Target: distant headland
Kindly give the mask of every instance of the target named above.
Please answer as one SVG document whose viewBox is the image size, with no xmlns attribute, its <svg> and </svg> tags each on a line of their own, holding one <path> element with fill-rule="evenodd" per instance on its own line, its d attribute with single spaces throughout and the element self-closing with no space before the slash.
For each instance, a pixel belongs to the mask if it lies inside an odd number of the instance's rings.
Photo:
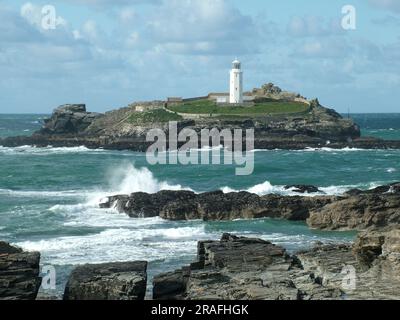
<svg viewBox="0 0 400 320">
<path fill-rule="evenodd" d="M 230 93 L 210 93 L 204 96 L 191 98 L 171 97 L 162 100 L 132 103 L 126 107 L 103 113 L 87 112 L 85 104 L 67 104 L 56 108 L 50 118 L 45 120 L 42 128 L 29 137 L 11 137 L 0 139 L 0 145 L 10 147 L 25 145 L 64 147 L 83 146 L 90 148 L 100 148 L 118 150 L 146 151 L 151 144 L 146 141 L 146 134 L 149 130 L 157 128 L 167 132 L 169 122 L 176 121 L 179 128 L 189 128 L 199 132 L 203 129 L 220 128 L 231 130 L 254 128 L 254 149 L 280 149 L 331 148 L 396 149 L 400 148 L 400 141 L 383 140 L 371 137 L 362 137 L 360 127 L 351 119 L 344 118 L 334 110 L 322 106 L 317 99 L 310 100 L 297 93 L 285 91 L 272 83 L 268 83 L 247 92 L 242 92 L 242 73 L 232 68 Z"/>
</svg>

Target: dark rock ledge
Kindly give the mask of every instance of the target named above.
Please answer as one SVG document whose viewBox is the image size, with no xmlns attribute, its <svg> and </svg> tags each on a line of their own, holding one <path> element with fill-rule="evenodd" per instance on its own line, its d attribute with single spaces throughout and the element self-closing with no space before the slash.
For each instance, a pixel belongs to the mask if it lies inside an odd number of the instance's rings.
<svg viewBox="0 0 400 320">
<path fill-rule="evenodd" d="M 129 195 L 120 195 L 108 197 L 105 201 L 100 204 L 101 209 L 116 208 L 119 212 L 128 214 L 131 218 L 142 217 L 152 217 L 159 216 L 165 219 L 172 220 L 190 220 L 201 219 L 206 221 L 213 220 L 224 220 L 261 218 L 265 217 L 278 218 L 282 218 L 290 220 L 304 220 L 308 218 L 310 211 L 320 208 L 338 199 L 334 196 L 317 196 L 313 197 L 301 196 L 284 196 L 269 194 L 271 195 L 261 196 L 246 192 L 239 192 L 225 193 L 218 191 L 196 194 L 190 191 L 161 191 L 154 194 L 140 192 Z"/>
<path fill-rule="evenodd" d="M 400 182 L 389 185 L 381 186 L 371 190 L 352 190 L 340 196 L 328 196 L 324 195 L 308 196 L 287 196 L 270 194 L 264 196 L 260 196 L 246 192 L 239 192 L 225 193 L 218 191 L 198 194 L 188 191 L 161 191 L 155 194 L 149 194 L 140 192 L 127 195 L 118 195 L 109 197 L 99 206 L 103 208 L 116 208 L 119 212 L 128 214 L 131 218 L 144 217 L 152 217 L 159 216 L 164 219 L 171 220 L 188 220 L 201 219 L 205 221 L 215 220 L 219 221 L 224 220 L 263 218 L 277 218 L 298 221 L 306 221 L 311 228 L 327 230 L 361 230 L 379 228 L 400 224 Z M 311 186 L 287 186 L 298 192 L 319 192 L 318 188 Z"/>
<path fill-rule="evenodd" d="M 0 241 L 0 300 L 35 300 L 41 283 L 41 278 L 39 275 L 39 267 L 40 253 L 36 252 L 26 252 L 5 242 Z"/>
<path fill-rule="evenodd" d="M 283 247 L 261 239 L 240 237 L 225 233 L 219 241 L 198 241 L 197 261 L 178 270 L 157 275 L 153 278 L 153 300 L 203 300 L 207 299 L 234 300 L 331 300 L 400 299 L 400 228 L 394 226 L 373 231 L 361 232 L 353 244 L 326 244 L 316 243 L 314 248 L 289 255 Z M 79 266 L 71 273 L 64 295 L 64 300 L 141 300 L 145 297 L 147 277 L 147 263 L 143 261 L 121 262 Z M 20 300 L 25 299 L 35 299 L 40 284 L 39 269 L 39 253 L 28 253 L 0 241 L 0 299 Z"/>
</svg>

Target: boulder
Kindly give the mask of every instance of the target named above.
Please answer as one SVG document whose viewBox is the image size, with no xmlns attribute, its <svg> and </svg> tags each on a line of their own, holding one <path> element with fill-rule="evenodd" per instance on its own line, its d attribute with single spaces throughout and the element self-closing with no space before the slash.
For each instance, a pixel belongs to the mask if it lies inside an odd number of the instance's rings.
<svg viewBox="0 0 400 320">
<path fill-rule="evenodd" d="M 26 252 L 19 248 L 12 246 L 8 243 L 0 241 L 0 300 L 35 300 L 41 283 L 39 263 L 40 261 L 40 253 L 36 252 Z"/>
<path fill-rule="evenodd" d="M 302 193 L 316 193 L 321 192 L 317 187 L 310 185 L 287 185 L 289 186 L 285 186 L 285 190 L 293 189 L 292 190 L 293 192 Z"/>
<path fill-rule="evenodd" d="M 46 119 L 43 128 L 37 133 L 46 135 L 51 134 L 73 134 L 82 133 L 98 118 L 103 115 L 96 113 L 92 113 L 86 112 L 86 106 L 83 104 L 66 104 L 68 105 L 63 105 L 55 109 L 50 119 Z"/>
<path fill-rule="evenodd" d="M 76 267 L 72 272 L 67 283 L 64 294 L 64 300 L 143 300 L 146 292 L 147 276 L 147 262 L 143 261 L 137 261 L 133 262 L 122 262 L 98 264 L 88 264 Z"/>
</svg>

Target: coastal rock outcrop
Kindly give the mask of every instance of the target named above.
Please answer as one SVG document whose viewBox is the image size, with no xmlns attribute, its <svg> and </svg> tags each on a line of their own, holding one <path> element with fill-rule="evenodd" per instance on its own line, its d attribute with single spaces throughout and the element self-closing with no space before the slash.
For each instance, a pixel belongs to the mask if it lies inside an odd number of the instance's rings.
<svg viewBox="0 0 400 320">
<path fill-rule="evenodd" d="M 203 129 L 221 128 L 232 131 L 236 129 L 254 129 L 254 148 L 271 150 L 278 149 L 286 149 L 299 150 L 307 148 L 321 148 L 326 147 L 338 149 L 347 147 L 375 149 L 400 148 L 400 141 L 394 140 L 389 141 L 368 137 L 361 137 L 361 132 L 359 127 L 353 120 L 344 118 L 334 110 L 321 106 L 317 100 L 309 101 L 299 95 L 285 92 L 272 85 L 268 85 L 263 89 L 258 89 L 256 96 L 262 99 L 281 101 L 301 101 L 310 107 L 307 111 L 297 114 L 266 114 L 242 116 L 238 119 L 215 117 L 204 117 L 197 115 L 192 118 L 175 119 L 176 113 L 166 111 L 165 101 L 159 101 L 137 102 L 125 107 L 102 114 L 87 112 L 84 104 L 63 105 L 55 109 L 51 117 L 45 121 L 43 127 L 31 136 L 27 136 L 0 138 L 0 145 L 6 147 L 14 147 L 24 145 L 66 147 L 85 146 L 89 148 L 101 148 L 113 150 L 121 150 L 146 151 L 151 144 L 146 139 L 147 132 L 152 129 L 158 129 L 168 133 L 168 121 L 173 117 L 178 123 L 179 130 L 184 128 L 191 129 L 198 133 Z M 272 94 L 275 98 L 268 97 Z M 181 142 L 178 147 L 185 143 Z"/>
<path fill-rule="evenodd" d="M 26 252 L 19 248 L 12 246 L 8 243 L 0 241 L 0 300 L 35 300 L 41 283 L 39 264 L 40 258 L 40 253 L 36 252 Z"/>
<path fill-rule="evenodd" d="M 260 239 L 247 238 L 224 234 L 220 241 L 199 241 L 198 246 L 198 256 L 197 261 L 188 266 L 176 271 L 156 276 L 153 283 L 153 299 L 216 300 L 229 300 L 233 299 L 246 300 L 298 300 L 321 299 L 339 299 L 343 292 L 339 288 L 324 286 L 312 273 L 304 271 L 300 261 L 295 256 L 291 256 L 281 247 Z"/>
<path fill-rule="evenodd" d="M 367 269 L 374 267 L 378 265 L 385 267 L 384 273 L 390 272 L 400 281 L 400 227 L 395 227 L 384 228 L 382 230 L 363 232 L 359 234 L 354 244 L 354 252 L 360 265 Z"/>
<path fill-rule="evenodd" d="M 373 229 L 391 226 L 400 224 L 400 183 L 383 186 L 370 190 L 365 191 L 357 190 L 352 190 L 346 194 L 347 196 L 311 212 L 307 221 L 308 225 L 312 228 L 327 230 L 356 230 Z"/>
<path fill-rule="evenodd" d="M 269 242 L 259 239 L 241 238 L 227 234 L 223 234 L 221 241 L 200 241 L 198 245 L 198 261 L 190 266 L 172 273 L 164 274 L 155 277 L 153 284 L 153 298 L 198 300 L 233 299 L 297 299 L 299 293 L 290 279 L 284 273 L 288 271 L 292 262 L 290 258 L 282 247 L 276 246 Z M 277 279 L 268 280 L 268 273 L 275 272 Z M 171 282 L 174 286 L 168 286 Z"/>
<path fill-rule="evenodd" d="M 208 192 L 199 194 L 189 191 L 163 191 L 153 194 L 140 192 L 127 195 L 119 195 L 107 197 L 100 205 L 101 208 L 115 208 L 121 213 L 125 213 L 134 218 L 159 216 L 167 220 L 192 220 L 201 219 L 205 221 L 216 221 L 242 219 L 275 218 L 296 221 L 306 221 L 311 228 L 325 230 L 356 230 L 373 229 L 391 226 L 398 226 L 400 222 L 400 183 L 395 183 L 369 190 L 362 190 L 354 189 L 340 196 L 320 195 L 321 191 L 316 186 L 298 185 L 284 187 L 298 193 L 306 193 L 310 195 L 289 195 L 269 194 L 262 196 L 243 191 L 226 193 L 219 191 Z"/>
<path fill-rule="evenodd" d="M 86 110 L 86 106 L 83 104 L 70 104 L 66 105 L 63 105 L 55 109 L 50 119 L 45 119 L 43 128 L 37 133 L 41 134 L 75 134 L 84 132 L 96 119 L 102 116 L 101 114 L 88 112 Z"/>
<path fill-rule="evenodd" d="M 133 262 L 122 262 L 98 264 L 89 264 L 76 267 L 72 272 L 67 283 L 64 294 L 64 300 L 143 300 L 146 292 L 147 276 L 147 262 L 143 261 L 137 261 Z"/>
<path fill-rule="evenodd" d="M 201 300 L 208 299 L 229 300 L 233 299 L 248 300 L 332 300 L 400 299 L 399 264 L 399 234 L 397 230 L 386 234 L 382 249 L 382 254 L 378 254 L 372 267 L 365 269 L 358 259 L 358 245 L 344 244 L 317 244 L 312 249 L 306 250 L 290 255 L 281 247 L 264 240 L 240 237 L 224 233 L 220 241 L 199 241 L 197 261 L 178 270 L 155 276 L 153 283 L 153 299 Z"/>
<path fill-rule="evenodd" d="M 317 196 L 313 197 L 272 195 L 260 196 L 246 192 L 237 192 L 225 193 L 218 191 L 196 194 L 190 191 L 161 191 L 155 194 L 149 194 L 140 192 L 129 195 L 119 195 L 109 197 L 99 206 L 103 208 L 116 208 L 119 212 L 128 214 L 131 217 L 150 217 L 159 216 L 164 219 L 171 220 L 188 220 L 201 219 L 207 221 L 211 220 L 213 221 L 241 219 L 247 219 L 268 217 L 275 218 L 282 218 L 290 220 L 304 220 L 308 218 L 310 211 L 324 206 L 336 200 L 336 197 L 328 196 Z"/>
</svg>

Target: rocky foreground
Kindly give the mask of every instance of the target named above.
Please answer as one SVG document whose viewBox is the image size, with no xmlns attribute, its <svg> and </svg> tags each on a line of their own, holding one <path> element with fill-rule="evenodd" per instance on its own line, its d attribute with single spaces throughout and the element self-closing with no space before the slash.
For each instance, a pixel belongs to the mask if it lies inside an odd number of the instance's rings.
<svg viewBox="0 0 400 320">
<path fill-rule="evenodd" d="M 153 296 L 146 298 L 199 300 L 208 299 L 325 300 L 350 299 L 400 299 L 400 182 L 368 190 L 351 190 L 340 196 L 326 196 L 316 187 L 299 185 L 285 187 L 300 195 L 292 196 L 272 195 L 260 196 L 244 192 L 232 193 L 214 192 L 199 194 L 187 191 L 162 191 L 156 194 L 136 193 L 109 197 L 100 206 L 104 208 L 114 208 L 134 218 L 160 216 L 165 219 L 178 220 L 198 219 L 209 220 L 226 220 L 242 218 L 248 219 L 265 217 L 307 221 L 309 227 L 327 230 L 360 230 L 354 244 L 318 244 L 310 250 L 290 254 L 282 247 L 261 239 L 250 239 L 224 233 L 220 241 L 202 241 L 198 243 L 197 261 L 180 269 L 155 276 L 153 282 Z M 147 261 L 137 261 L 133 261 L 77 266 L 71 274 L 64 293 L 64 300 L 143 300 L 146 294 L 147 282 Z M 0 299 L 17 300 L 43 298 L 37 296 L 41 280 L 39 273 L 40 254 L 36 252 L 25 252 L 4 242 L 0 242 Z"/>
<path fill-rule="evenodd" d="M 89 148 L 100 148 L 118 150 L 146 151 L 153 142 L 146 142 L 146 133 L 152 129 L 160 129 L 166 133 L 169 132 L 168 121 L 177 121 L 179 130 L 185 128 L 194 130 L 200 136 L 201 129 L 210 129 L 214 128 L 231 130 L 238 129 L 254 129 L 254 149 L 282 149 L 301 150 L 309 147 L 314 148 L 329 147 L 338 149 L 348 147 L 354 148 L 377 149 L 400 148 L 400 141 L 389 141 L 368 137 L 361 137 L 360 127 L 350 119 L 345 119 L 333 110 L 324 107 L 319 104 L 318 99 L 307 103 L 311 106 L 307 112 L 300 114 L 265 115 L 244 117 L 237 119 L 214 117 L 182 117 L 167 110 L 163 101 L 157 101 L 141 103 L 134 103 L 130 106 L 102 114 L 98 113 L 87 112 L 85 104 L 64 105 L 55 109 L 51 117 L 45 120 L 43 127 L 31 136 L 9 137 L 0 140 L 0 146 L 15 147 L 25 145 L 67 147 L 85 146 Z M 261 95 L 260 99 L 267 98 Z M 221 144 L 225 143 L 222 139 Z"/>
<path fill-rule="evenodd" d="M 151 298 L 156 300 L 331 300 L 400 299 L 400 228 L 393 227 L 373 232 L 364 232 L 359 234 L 354 244 L 325 244 L 317 243 L 313 249 L 290 254 L 283 248 L 261 239 L 240 237 L 225 233 L 219 241 L 202 241 L 198 243 L 197 261 L 174 271 L 156 275 L 153 280 L 153 293 Z M 64 300 L 144 300 L 146 292 L 147 278 L 146 261 L 133 261 L 79 266 L 71 273 L 64 295 Z M 24 253 L 19 249 L 2 243 L 2 251 L 0 263 L 0 299 L 18 300 L 23 299 L 35 299 L 39 285 L 37 253 Z"/>
<path fill-rule="evenodd" d="M 378 234 L 361 234 L 354 245 L 318 245 L 310 250 L 290 255 L 281 247 L 260 239 L 253 239 L 224 234 L 220 241 L 201 241 L 198 245 L 198 261 L 180 270 L 156 276 L 154 280 L 153 299 L 177 299 L 200 300 L 206 299 L 235 300 L 329 300 L 386 299 L 400 299 L 400 253 L 399 249 L 400 231 L 396 229 Z"/>
<path fill-rule="evenodd" d="M 31 300 L 36 298 L 41 282 L 41 278 L 39 275 L 39 269 L 40 253 L 36 252 L 24 252 L 22 249 L 14 247 L 7 243 L 0 241 L 0 300 Z"/>
<path fill-rule="evenodd" d="M 306 221 L 311 228 L 325 230 L 354 230 L 377 229 L 385 227 L 399 225 L 400 221 L 400 182 L 389 185 L 381 186 L 371 190 L 352 190 L 340 196 L 333 196 L 323 195 L 315 186 L 287 186 L 286 188 L 298 193 L 298 196 L 287 196 L 271 194 L 260 196 L 246 192 L 239 192 L 225 193 L 218 191 L 199 194 L 189 191 L 161 191 L 155 194 L 149 194 L 141 192 L 125 195 L 118 195 L 109 197 L 100 204 L 101 208 L 113 208 L 134 218 L 159 216 L 164 219 L 171 220 L 192 220 L 201 219 L 205 221 L 264 218 L 277 218 L 295 221 Z"/>
</svg>

